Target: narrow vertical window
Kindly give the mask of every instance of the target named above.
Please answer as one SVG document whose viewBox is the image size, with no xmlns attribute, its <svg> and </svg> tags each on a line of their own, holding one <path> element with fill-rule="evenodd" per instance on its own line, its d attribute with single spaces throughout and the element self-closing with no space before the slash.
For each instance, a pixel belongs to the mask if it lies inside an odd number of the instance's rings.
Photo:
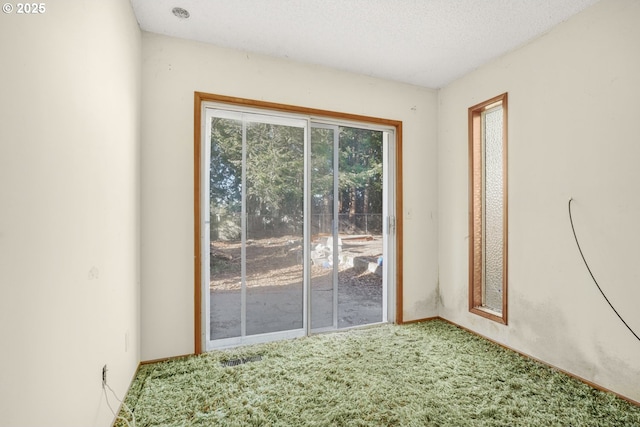
<svg viewBox="0 0 640 427">
<path fill-rule="evenodd" d="M 470 311 L 484 317 L 507 324 L 507 92 L 469 109 L 470 198 L 470 270 L 469 303 Z"/>
</svg>

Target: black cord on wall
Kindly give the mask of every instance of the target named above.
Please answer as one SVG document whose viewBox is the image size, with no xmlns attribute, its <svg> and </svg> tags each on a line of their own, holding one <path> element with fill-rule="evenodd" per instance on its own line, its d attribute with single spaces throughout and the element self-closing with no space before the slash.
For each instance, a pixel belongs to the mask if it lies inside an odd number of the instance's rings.
<svg viewBox="0 0 640 427">
<path fill-rule="evenodd" d="M 579 243 L 576 233 L 572 218 L 571 205 L 573 198 L 570 198 L 568 204 L 569 216 L 574 237 L 581 256 L 585 265 L 595 284 L 602 295 L 608 304 L 617 316 L 632 334 L 640 341 L 640 337 L 633 330 L 625 321 L 611 303 L 605 294 L 596 280 L 585 258 Z"/>
</svg>

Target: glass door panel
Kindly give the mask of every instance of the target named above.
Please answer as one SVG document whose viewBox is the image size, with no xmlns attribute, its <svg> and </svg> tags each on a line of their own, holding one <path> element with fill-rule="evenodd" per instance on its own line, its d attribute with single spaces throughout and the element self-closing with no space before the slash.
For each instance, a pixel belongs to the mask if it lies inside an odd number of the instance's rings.
<svg viewBox="0 0 640 427">
<path fill-rule="evenodd" d="M 303 242 L 305 149 L 308 122 L 304 120 L 213 109 L 206 109 L 206 117 L 208 141 L 203 145 L 205 169 L 208 173 L 202 183 L 206 201 L 202 217 L 205 218 L 203 242 L 203 253 L 209 256 L 210 262 L 203 265 L 205 300 L 207 349 L 304 335 L 306 326 Z"/>
<path fill-rule="evenodd" d="M 333 267 L 335 261 L 333 240 L 335 219 L 337 211 L 337 207 L 334 202 L 335 187 L 337 183 L 334 168 L 337 140 L 339 132 L 337 126 L 324 126 L 314 125 L 311 129 L 311 211 L 310 215 L 311 231 L 310 264 L 311 274 L 311 329 L 316 331 L 329 328 L 333 329 L 337 327 L 337 286 L 337 271 Z"/>
<path fill-rule="evenodd" d="M 303 224 L 304 158 L 305 128 L 270 123 L 248 122 L 247 126 L 246 191 L 246 307 L 247 335 L 262 334 L 303 328 Z"/>
<path fill-rule="evenodd" d="M 242 259 L 241 255 L 242 241 L 241 211 L 242 205 L 242 132 L 243 128 L 242 121 L 231 118 L 219 117 L 209 117 L 210 133 L 210 147 L 208 159 L 208 186 L 210 237 L 209 251 L 204 252 L 209 254 L 209 272 L 208 276 L 210 312 L 210 319 L 209 340 L 216 340 L 241 336 L 241 309 Z"/>
<path fill-rule="evenodd" d="M 337 264 L 339 270 L 338 277 L 338 328 L 343 328 L 381 322 L 383 321 L 383 310 L 382 297 L 384 285 L 382 267 L 384 261 L 383 250 L 383 131 L 340 126 L 339 149 L 339 191 L 338 208 L 339 212 L 338 245 L 339 260 Z"/>
<path fill-rule="evenodd" d="M 383 270 L 384 256 L 384 225 L 386 216 L 383 174 L 385 143 L 388 133 L 382 131 L 314 123 L 311 132 L 311 221 L 312 235 L 310 251 L 311 265 L 311 330 L 317 332 L 328 329 L 346 328 L 385 321 L 387 317 L 382 305 L 387 288 Z"/>
</svg>

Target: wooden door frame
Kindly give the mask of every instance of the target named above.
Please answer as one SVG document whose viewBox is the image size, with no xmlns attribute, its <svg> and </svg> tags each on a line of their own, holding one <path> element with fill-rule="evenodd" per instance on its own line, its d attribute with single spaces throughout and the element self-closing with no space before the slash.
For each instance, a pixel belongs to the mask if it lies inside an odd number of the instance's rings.
<svg viewBox="0 0 640 427">
<path fill-rule="evenodd" d="M 194 353 L 199 354 L 203 352 L 202 339 L 202 321 L 201 317 L 202 299 L 202 291 L 201 286 L 202 276 L 201 261 L 202 257 L 201 246 L 201 206 L 200 202 L 201 176 L 202 103 L 207 102 L 212 102 L 284 112 L 301 114 L 332 119 L 363 122 L 378 125 L 390 126 L 395 128 L 395 205 L 396 227 L 395 239 L 396 244 L 395 287 L 395 324 L 403 323 L 403 243 L 403 223 L 402 219 L 403 205 L 402 180 L 402 121 L 365 116 L 297 106 L 236 97 L 200 92 L 194 92 L 194 342 L 195 346 Z"/>
</svg>

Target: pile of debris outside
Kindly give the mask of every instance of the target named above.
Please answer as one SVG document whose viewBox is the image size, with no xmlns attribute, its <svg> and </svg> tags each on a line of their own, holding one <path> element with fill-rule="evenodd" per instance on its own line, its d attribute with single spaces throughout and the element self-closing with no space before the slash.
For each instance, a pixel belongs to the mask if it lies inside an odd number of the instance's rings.
<svg viewBox="0 0 640 427">
<path fill-rule="evenodd" d="M 376 239 L 371 235 L 339 235 L 337 241 L 330 235 L 314 235 L 312 240 L 311 259 L 314 266 L 327 269 L 332 268 L 336 261 L 340 269 L 351 268 L 359 272 L 367 271 L 381 276 L 383 260 L 381 252 L 382 248 L 377 248 L 373 251 L 366 251 L 356 250 L 358 247 Z"/>
</svg>

